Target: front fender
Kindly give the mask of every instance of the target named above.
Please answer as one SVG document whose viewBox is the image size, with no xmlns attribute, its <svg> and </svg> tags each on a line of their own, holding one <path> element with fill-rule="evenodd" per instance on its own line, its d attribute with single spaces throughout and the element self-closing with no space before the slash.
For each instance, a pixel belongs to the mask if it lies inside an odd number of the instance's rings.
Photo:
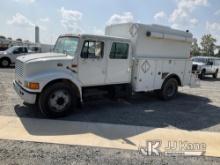
<svg viewBox="0 0 220 165">
<path fill-rule="evenodd" d="M 42 92 L 42 91 L 47 84 L 55 80 L 58 80 L 63 79 L 71 81 L 78 89 L 80 93 L 80 96 L 82 96 L 81 85 L 82 84 L 78 79 L 76 74 L 70 71 L 65 71 L 63 70 L 59 71 L 55 70 L 57 71 L 50 71 L 39 73 L 35 75 L 27 77 L 25 81 L 30 82 L 36 82 L 40 83 L 40 89 L 36 91 L 37 90 L 33 91 L 29 90 L 31 92 L 35 92 L 39 93 Z"/>
</svg>

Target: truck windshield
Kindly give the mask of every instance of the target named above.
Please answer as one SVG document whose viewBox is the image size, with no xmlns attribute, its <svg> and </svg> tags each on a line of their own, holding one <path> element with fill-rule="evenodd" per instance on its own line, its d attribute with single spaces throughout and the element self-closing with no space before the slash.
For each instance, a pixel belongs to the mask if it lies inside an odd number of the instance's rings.
<svg viewBox="0 0 220 165">
<path fill-rule="evenodd" d="M 69 55 L 74 56 L 77 49 L 79 38 L 75 37 L 62 37 L 58 38 L 58 39 L 54 48 L 54 52 L 57 53 L 61 53 Z"/>
<path fill-rule="evenodd" d="M 204 58 L 194 58 L 193 61 L 195 62 L 206 63 L 208 61 Z"/>
</svg>

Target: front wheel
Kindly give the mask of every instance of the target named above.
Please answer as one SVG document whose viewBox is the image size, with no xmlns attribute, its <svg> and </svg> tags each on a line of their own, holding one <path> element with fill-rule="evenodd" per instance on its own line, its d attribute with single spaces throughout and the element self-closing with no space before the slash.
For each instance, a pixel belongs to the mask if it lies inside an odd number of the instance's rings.
<svg viewBox="0 0 220 165">
<path fill-rule="evenodd" d="M 204 79 L 206 72 L 207 71 L 203 70 L 202 71 L 199 76 L 200 79 Z"/>
<path fill-rule="evenodd" d="M 165 100 L 169 100 L 173 98 L 177 95 L 178 89 L 178 83 L 176 79 L 172 78 L 171 78 L 167 80 L 166 80 L 163 85 L 160 91 L 159 90 L 159 95 L 161 99 Z"/>
<path fill-rule="evenodd" d="M 77 98 L 76 97 L 73 89 L 68 85 L 64 83 L 56 83 L 46 88 L 39 97 L 38 104 L 40 111 L 46 116 L 50 118 L 56 118 L 65 116 L 71 113 L 76 107 L 76 102 Z"/>
<path fill-rule="evenodd" d="M 0 60 L 0 65 L 5 68 L 5 67 L 9 67 L 10 65 L 10 60 L 6 58 L 4 58 Z"/>
<path fill-rule="evenodd" d="M 217 71 L 213 74 L 213 78 L 217 79 L 218 75 L 218 70 L 215 70 Z"/>
</svg>

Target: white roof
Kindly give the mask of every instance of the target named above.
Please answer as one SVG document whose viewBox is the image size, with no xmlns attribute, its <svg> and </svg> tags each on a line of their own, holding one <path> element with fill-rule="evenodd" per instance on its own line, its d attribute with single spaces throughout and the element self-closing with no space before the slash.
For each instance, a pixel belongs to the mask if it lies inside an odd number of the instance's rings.
<svg viewBox="0 0 220 165">
<path fill-rule="evenodd" d="M 161 25 L 153 24 L 150 25 L 150 24 L 133 23 L 123 23 L 121 24 L 115 24 L 107 26 L 107 27 L 122 26 L 122 25 L 127 26 L 125 25 L 130 26 L 134 25 L 140 27 L 141 29 L 145 29 L 150 31 L 152 32 L 167 33 L 165 34 L 175 35 L 179 36 L 192 38 L 193 34 L 188 31 L 190 30 L 186 30 L 186 31 L 174 29 L 170 27 Z"/>
</svg>

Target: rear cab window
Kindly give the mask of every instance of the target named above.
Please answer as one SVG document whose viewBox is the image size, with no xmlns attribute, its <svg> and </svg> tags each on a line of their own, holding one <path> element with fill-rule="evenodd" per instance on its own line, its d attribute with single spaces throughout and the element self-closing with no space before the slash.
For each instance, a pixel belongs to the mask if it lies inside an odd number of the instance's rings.
<svg viewBox="0 0 220 165">
<path fill-rule="evenodd" d="M 129 45 L 128 43 L 114 42 L 112 44 L 110 55 L 110 59 L 126 59 L 128 58 L 129 50 Z"/>
</svg>

